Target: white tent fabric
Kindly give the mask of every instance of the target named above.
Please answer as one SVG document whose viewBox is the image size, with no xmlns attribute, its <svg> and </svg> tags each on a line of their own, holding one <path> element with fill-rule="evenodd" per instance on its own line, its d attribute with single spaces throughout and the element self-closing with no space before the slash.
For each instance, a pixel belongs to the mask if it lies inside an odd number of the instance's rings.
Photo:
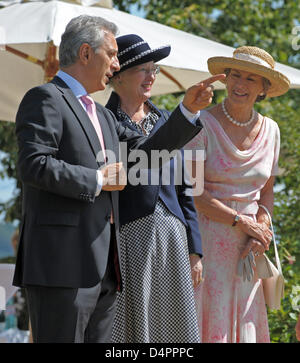
<svg viewBox="0 0 300 363">
<path fill-rule="evenodd" d="M 0 311 L 5 310 L 7 301 L 11 298 L 18 289 L 18 288 L 12 285 L 15 266 L 14 264 L 0 264 Z"/>
<path fill-rule="evenodd" d="M 233 48 L 151 21 L 114 9 L 78 5 L 68 2 L 58 1 L 38 2 L 34 1 L 26 3 L 12 5 L 0 10 L 0 37 L 4 38 L 3 43 L 39 59 L 44 60 L 48 45 L 52 42 L 55 46 L 59 46 L 61 37 L 67 23 L 74 17 L 84 14 L 94 15 L 103 17 L 117 24 L 120 30 L 120 35 L 135 33 L 144 38 L 153 48 L 166 44 L 170 44 L 172 48 L 170 56 L 159 62 L 164 72 L 159 74 L 153 89 L 153 95 L 177 92 L 186 89 L 195 83 L 209 77 L 207 66 L 207 58 L 214 56 L 232 56 Z M 14 120 L 18 105 L 26 91 L 32 87 L 43 83 L 45 73 L 42 67 L 2 49 L 0 53 L 0 120 Z M 300 70 L 277 63 L 276 68 L 283 73 L 291 80 L 292 88 L 300 88 Z M 110 92 L 109 88 L 102 92 L 98 92 L 93 95 L 94 99 L 101 103 L 106 101 Z M 215 84 L 216 89 L 225 88 L 221 82 Z"/>
<path fill-rule="evenodd" d="M 63 0 L 67 2 L 75 3 L 86 6 L 98 6 L 108 8 L 113 8 L 113 0 Z M 27 2 L 38 2 L 43 1 L 45 2 L 50 0 L 0 0 L 0 6 L 2 7 L 7 6 L 18 3 Z"/>
</svg>

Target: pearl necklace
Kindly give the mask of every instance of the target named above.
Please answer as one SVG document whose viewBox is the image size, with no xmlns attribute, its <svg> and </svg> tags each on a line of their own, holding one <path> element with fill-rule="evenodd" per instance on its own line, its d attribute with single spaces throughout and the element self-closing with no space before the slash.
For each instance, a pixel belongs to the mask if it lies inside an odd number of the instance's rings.
<svg viewBox="0 0 300 363">
<path fill-rule="evenodd" d="M 255 113 L 253 109 L 252 108 L 252 113 L 250 118 L 248 122 L 242 123 L 237 121 L 230 116 L 225 107 L 225 100 L 223 100 L 222 103 L 222 109 L 225 115 L 229 120 L 231 122 L 237 126 L 242 127 L 244 127 L 250 125 L 253 121 L 255 117 Z"/>
</svg>

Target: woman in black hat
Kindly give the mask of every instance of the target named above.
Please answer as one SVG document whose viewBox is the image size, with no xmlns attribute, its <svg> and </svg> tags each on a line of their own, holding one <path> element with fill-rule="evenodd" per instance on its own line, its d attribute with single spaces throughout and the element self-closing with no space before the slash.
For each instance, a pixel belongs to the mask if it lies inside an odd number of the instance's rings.
<svg viewBox="0 0 300 363">
<path fill-rule="evenodd" d="M 172 178 L 176 162 L 172 160 L 159 170 L 159 185 L 130 185 L 130 180 L 124 191 L 120 195 L 120 234 L 123 264 L 126 270 L 122 272 L 124 288 L 118 299 L 118 303 L 112 338 L 113 342 L 150 342 L 154 343 L 173 342 L 199 342 L 193 291 L 193 283 L 198 284 L 201 280 L 202 267 L 200 258 L 202 254 L 201 241 L 196 213 L 192 197 L 187 195 L 188 185 L 184 183 L 175 188 L 174 181 L 164 186 L 162 182 L 163 169 L 169 169 Z M 150 100 L 151 90 L 160 68 L 154 63 L 170 55 L 170 45 L 153 49 L 139 36 L 131 34 L 117 38 L 119 53 L 120 71 L 115 74 L 112 80 L 113 92 L 106 106 L 116 115 L 120 122 L 145 135 L 150 135 L 165 123 L 169 115 L 167 111 L 158 110 Z M 147 178 L 150 173 L 147 169 Z"/>
</svg>

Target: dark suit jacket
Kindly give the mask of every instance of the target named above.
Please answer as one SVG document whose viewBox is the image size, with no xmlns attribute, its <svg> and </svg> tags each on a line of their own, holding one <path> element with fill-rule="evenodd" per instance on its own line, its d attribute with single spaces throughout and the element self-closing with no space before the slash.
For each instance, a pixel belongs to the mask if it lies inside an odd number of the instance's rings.
<svg viewBox="0 0 300 363">
<path fill-rule="evenodd" d="M 14 282 L 16 286 L 33 285 L 60 287 L 86 288 L 96 285 L 103 278 L 107 263 L 110 243 L 110 214 L 113 209 L 118 249 L 119 250 L 118 234 L 119 222 L 118 192 L 101 191 L 100 195 L 95 199 L 96 181 L 96 170 L 101 165 L 96 161 L 96 157 L 101 148 L 97 135 L 87 114 L 73 93 L 60 78 L 56 77 L 49 83 L 32 89 L 24 96 L 18 111 L 16 121 L 16 132 L 19 146 L 18 171 L 23 184 L 23 203 L 19 245 Z M 118 123 L 112 112 L 97 104 L 97 110 L 103 133 L 106 149 L 112 150 L 119 158 L 119 141 L 127 142 L 129 149 L 140 148 L 149 153 L 151 149 L 168 149 L 180 148 L 200 131 L 201 126 L 194 126 L 184 118 L 179 109 L 175 110 L 168 123 L 161 127 L 155 138 L 146 138 Z"/>
<path fill-rule="evenodd" d="M 159 197 L 171 213 L 177 217 L 185 224 L 187 233 L 189 252 L 202 255 L 202 246 L 198 223 L 197 215 L 193 199 L 189 192 L 192 187 L 184 177 L 185 173 L 184 166 L 183 154 L 181 149 L 181 158 L 171 159 L 170 163 L 165 163 L 159 170 L 159 184 L 154 185 L 150 183 L 147 185 L 134 185 L 128 184 L 123 192 L 119 196 L 120 206 L 119 210 L 120 216 L 120 226 L 153 213 Z M 150 134 L 151 137 L 160 127 L 166 123 L 170 115 L 167 111 L 162 112 L 157 109 L 154 104 L 149 101 L 151 104 L 161 115 Z M 106 105 L 117 117 L 117 110 L 119 102 L 119 97 L 114 91 Z M 163 182 L 163 175 L 170 175 L 170 183 L 167 184 Z M 122 125 L 135 130 L 134 126 L 123 120 Z M 175 188 L 175 181 L 176 175 L 183 177 L 178 179 L 178 184 Z M 150 174 L 154 171 L 149 169 L 148 174 L 148 180 L 151 180 Z"/>
</svg>

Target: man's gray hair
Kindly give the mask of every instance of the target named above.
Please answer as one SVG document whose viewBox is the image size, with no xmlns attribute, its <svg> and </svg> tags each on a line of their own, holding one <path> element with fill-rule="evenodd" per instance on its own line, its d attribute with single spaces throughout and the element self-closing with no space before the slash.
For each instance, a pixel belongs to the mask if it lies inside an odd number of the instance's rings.
<svg viewBox="0 0 300 363">
<path fill-rule="evenodd" d="M 118 32 L 118 27 L 113 23 L 101 17 L 85 15 L 82 15 L 72 19 L 68 24 L 62 36 L 59 51 L 59 60 L 61 68 L 67 67 L 75 63 L 78 58 L 78 55 L 80 47 L 83 43 L 88 43 L 95 52 L 102 45 L 104 40 L 104 29 L 116 36 Z"/>
</svg>

